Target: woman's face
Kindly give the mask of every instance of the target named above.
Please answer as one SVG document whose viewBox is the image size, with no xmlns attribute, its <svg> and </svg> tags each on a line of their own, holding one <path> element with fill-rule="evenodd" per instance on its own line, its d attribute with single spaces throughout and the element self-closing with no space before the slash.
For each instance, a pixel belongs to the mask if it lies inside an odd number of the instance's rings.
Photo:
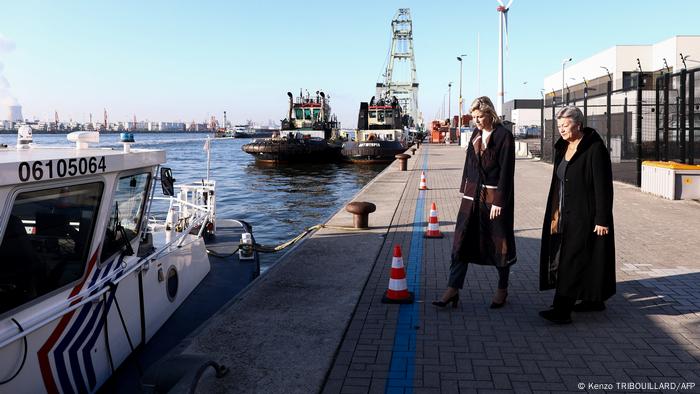
<svg viewBox="0 0 700 394">
<path fill-rule="evenodd" d="M 581 126 L 572 119 L 570 118 L 561 118 L 557 119 L 558 129 L 560 134 L 563 139 L 570 142 L 574 141 L 580 137 Z"/>
<path fill-rule="evenodd" d="M 475 122 L 477 128 L 481 130 L 491 130 L 493 124 L 491 116 L 477 109 L 471 112 L 472 116 Z"/>
</svg>

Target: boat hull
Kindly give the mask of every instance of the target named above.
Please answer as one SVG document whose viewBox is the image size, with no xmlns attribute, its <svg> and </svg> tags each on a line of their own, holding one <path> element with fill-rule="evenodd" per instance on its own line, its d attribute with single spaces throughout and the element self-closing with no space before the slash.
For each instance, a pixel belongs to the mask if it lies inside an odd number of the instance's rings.
<svg viewBox="0 0 700 394">
<path fill-rule="evenodd" d="M 398 141 L 364 141 L 362 142 L 350 141 L 343 144 L 342 153 L 343 158 L 347 161 L 357 163 L 387 163 L 395 160 L 395 155 L 402 153 L 408 148 L 405 145 Z"/>
<path fill-rule="evenodd" d="M 323 140 L 307 139 L 309 140 L 287 139 L 264 139 L 251 142 L 242 146 L 243 151 L 252 155 L 257 161 L 281 163 L 302 162 L 335 162 L 341 160 L 341 146 Z"/>
</svg>

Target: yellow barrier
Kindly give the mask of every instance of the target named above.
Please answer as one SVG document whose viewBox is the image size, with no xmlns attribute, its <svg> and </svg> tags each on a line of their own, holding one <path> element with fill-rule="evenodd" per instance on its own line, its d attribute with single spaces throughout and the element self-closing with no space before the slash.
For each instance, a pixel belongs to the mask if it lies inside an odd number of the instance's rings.
<svg viewBox="0 0 700 394">
<path fill-rule="evenodd" d="M 700 165 L 693 165 L 674 162 L 668 161 L 643 161 L 641 165 L 645 165 L 655 167 L 666 168 L 676 170 L 700 170 Z"/>
</svg>

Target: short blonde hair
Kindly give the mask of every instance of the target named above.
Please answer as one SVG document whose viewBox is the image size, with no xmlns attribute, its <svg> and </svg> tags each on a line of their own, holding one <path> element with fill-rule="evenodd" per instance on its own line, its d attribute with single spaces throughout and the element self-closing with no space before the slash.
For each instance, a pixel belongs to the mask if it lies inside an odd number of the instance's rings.
<svg viewBox="0 0 700 394">
<path fill-rule="evenodd" d="M 493 126 L 501 123 L 501 119 L 497 114 L 494 108 L 492 101 L 486 96 L 482 96 L 475 99 L 472 103 L 470 107 L 470 113 L 478 109 L 483 114 L 489 115 L 491 117 Z"/>
</svg>

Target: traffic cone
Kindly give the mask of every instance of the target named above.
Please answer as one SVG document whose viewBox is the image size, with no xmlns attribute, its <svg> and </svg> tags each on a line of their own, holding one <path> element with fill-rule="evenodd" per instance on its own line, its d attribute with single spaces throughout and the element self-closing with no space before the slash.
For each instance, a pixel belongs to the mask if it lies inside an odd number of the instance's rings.
<svg viewBox="0 0 700 394">
<path fill-rule="evenodd" d="M 429 217 L 427 230 L 424 234 L 424 238 L 442 238 L 443 236 L 439 229 L 439 225 L 437 209 L 435 201 L 433 202 L 431 208 Z"/>
<path fill-rule="evenodd" d="M 421 174 L 421 178 L 419 186 L 419 190 L 428 190 L 427 185 L 426 179 L 424 171 L 422 171 Z"/>
<path fill-rule="evenodd" d="M 395 245 L 390 278 L 389 286 L 382 299 L 382 303 L 397 304 L 412 304 L 414 300 L 414 294 L 408 291 L 406 277 L 406 273 L 403 262 L 400 245 Z"/>
</svg>

